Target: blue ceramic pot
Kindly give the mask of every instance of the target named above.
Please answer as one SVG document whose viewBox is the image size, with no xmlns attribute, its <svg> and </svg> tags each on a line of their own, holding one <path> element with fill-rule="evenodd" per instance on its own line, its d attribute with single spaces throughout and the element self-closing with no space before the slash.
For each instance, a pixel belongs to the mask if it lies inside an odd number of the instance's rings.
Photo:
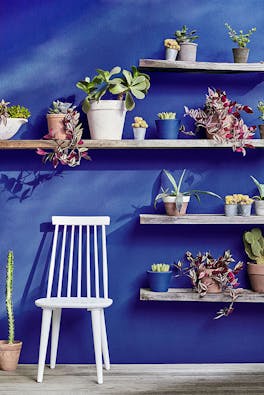
<svg viewBox="0 0 264 395">
<path fill-rule="evenodd" d="M 155 120 L 157 130 L 157 134 L 159 139 L 177 139 L 178 137 L 179 129 L 180 125 L 180 121 L 176 119 L 163 119 L 165 120 L 158 119 L 160 120 Z"/>
<path fill-rule="evenodd" d="M 147 272 L 149 283 L 150 290 L 156 292 L 167 292 L 169 287 L 169 285 L 172 275 L 172 271 L 166 272 L 159 272 L 147 271 Z"/>
</svg>

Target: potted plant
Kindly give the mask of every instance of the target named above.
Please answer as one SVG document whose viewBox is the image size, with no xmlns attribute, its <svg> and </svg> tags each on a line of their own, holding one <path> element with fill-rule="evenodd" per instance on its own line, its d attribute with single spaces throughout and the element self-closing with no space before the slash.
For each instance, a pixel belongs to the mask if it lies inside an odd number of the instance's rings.
<svg viewBox="0 0 264 395">
<path fill-rule="evenodd" d="M 250 216 L 251 212 L 252 204 L 254 200 L 249 197 L 248 195 L 238 194 L 234 194 L 232 195 L 227 195 L 225 198 L 225 215 L 228 216 L 234 216 L 238 215 L 245 216 Z"/>
<path fill-rule="evenodd" d="M 170 266 L 169 264 L 161 263 L 157 263 L 159 264 L 154 264 L 151 266 L 151 270 L 148 270 L 147 273 L 149 284 L 150 290 L 154 292 L 167 292 L 168 290 L 170 281 L 172 276 L 172 271 L 170 270 Z"/>
<path fill-rule="evenodd" d="M 9 251 L 8 253 L 6 271 L 6 308 L 8 320 L 8 340 L 0 340 L 0 369 L 7 371 L 12 371 L 16 369 L 18 362 L 22 346 L 22 341 L 15 341 L 15 328 L 14 317 L 12 296 L 13 290 L 13 282 L 14 260 L 13 251 Z"/>
<path fill-rule="evenodd" d="M 216 142 L 224 144 L 231 141 L 233 152 L 241 152 L 244 156 L 246 153 L 246 148 L 253 148 L 253 144 L 248 144 L 247 139 L 252 139 L 254 135 L 255 126 L 247 126 L 241 117 L 241 111 L 248 113 L 253 113 L 253 110 L 248 106 L 239 104 L 236 102 L 229 99 L 224 91 L 208 88 L 208 93 L 206 96 L 205 104 L 203 109 L 190 109 L 185 106 L 185 116 L 189 115 L 191 117 L 195 120 L 195 124 L 197 128 L 205 128 L 207 137 L 215 140 Z"/>
<path fill-rule="evenodd" d="M 180 49 L 178 55 L 177 60 L 182 61 L 189 61 L 194 62 L 196 61 L 197 49 L 197 44 L 193 42 L 198 39 L 198 35 L 196 35 L 196 30 L 191 30 L 190 32 L 186 25 L 183 25 L 182 29 L 178 30 L 174 33 L 177 41 L 180 45 Z"/>
<path fill-rule="evenodd" d="M 67 103 L 56 100 L 57 101 L 53 101 L 51 109 L 50 107 L 46 116 L 48 125 L 48 129 L 49 135 L 51 138 L 63 140 L 67 138 L 66 134 L 65 121 L 65 117 L 67 113 L 68 110 L 73 110 L 77 107 L 72 105 L 72 103 Z"/>
<path fill-rule="evenodd" d="M 228 23 L 225 23 L 225 25 L 228 30 L 229 37 L 230 37 L 232 41 L 238 45 L 238 48 L 232 48 L 234 60 L 234 63 L 247 63 L 248 59 L 249 52 L 249 48 L 246 48 L 246 46 L 250 41 L 250 37 L 256 30 L 255 26 L 247 32 L 249 33 L 244 33 L 241 29 L 238 34 Z"/>
<path fill-rule="evenodd" d="M 88 149 L 82 146 L 83 145 L 82 136 L 83 128 L 82 130 L 82 125 L 79 121 L 80 114 L 72 108 L 68 108 L 67 112 L 64 116 L 63 122 L 65 127 L 65 132 L 66 136 L 65 140 L 56 140 L 56 146 L 50 153 L 42 149 L 37 148 L 37 154 L 43 157 L 43 163 L 48 163 L 46 162 L 51 161 L 55 169 L 60 162 L 63 165 L 68 165 L 72 167 L 79 165 L 82 158 L 89 160 L 91 159 L 88 155 Z M 49 134 L 44 136 L 44 138 L 49 139 L 53 139 L 54 135 Z"/>
<path fill-rule="evenodd" d="M 91 135 L 91 139 L 121 140 L 126 112 L 134 109 L 135 105 L 134 97 L 138 99 L 144 99 L 150 87 L 150 77 L 146 74 L 140 73 L 136 67 L 132 65 L 132 70 L 122 70 L 122 74 L 120 77 L 121 68 L 117 66 L 110 71 L 97 69 L 97 75 L 91 79 L 87 77 L 83 80 L 79 82 L 75 85 L 87 94 L 82 106 L 83 111 L 87 114 L 88 122 Z M 105 94 L 109 94 L 116 97 L 120 100 L 101 100 Z"/>
<path fill-rule="evenodd" d="M 139 116 L 135 117 L 134 118 L 134 123 L 132 123 L 134 138 L 134 139 L 139 140 L 144 140 L 146 132 L 146 130 L 148 127 L 148 125 L 145 120 L 141 117 L 137 117 Z"/>
<path fill-rule="evenodd" d="M 259 101 L 257 107 L 258 111 L 259 109 L 260 114 L 259 119 L 263 121 L 264 121 L 264 101 Z M 264 124 L 260 124 L 259 127 L 260 135 L 261 139 L 264 139 Z"/>
<path fill-rule="evenodd" d="M 263 293 L 264 291 L 264 239 L 261 230 L 258 228 L 253 228 L 252 230 L 244 233 L 243 238 L 244 245 L 247 256 L 253 261 L 256 263 L 247 263 L 247 270 L 253 291 Z"/>
<path fill-rule="evenodd" d="M 264 184 L 261 184 L 255 177 L 251 176 L 251 178 L 255 184 L 258 189 L 259 195 L 254 196 L 253 199 L 255 199 L 255 203 L 254 201 L 255 207 L 255 211 L 256 215 L 260 216 L 264 216 Z"/>
<path fill-rule="evenodd" d="M 28 122 L 28 118 L 29 118 L 31 114 L 27 108 L 19 105 L 9 106 L 10 102 L 6 102 L 3 98 L 0 103 L 0 140 L 4 140 L 12 138 L 18 131 L 23 124 Z"/>
<path fill-rule="evenodd" d="M 225 215 L 228 216 L 234 216 L 238 215 L 238 205 L 236 195 L 226 195 L 225 198 Z"/>
<path fill-rule="evenodd" d="M 243 267 L 243 263 L 240 261 L 231 269 L 230 265 L 234 260 L 231 255 L 230 250 L 226 250 L 223 255 L 214 259 L 210 252 L 205 252 L 203 255 L 200 251 L 195 257 L 190 251 L 186 251 L 186 259 L 188 263 L 188 267 L 184 267 L 183 263 L 180 261 L 175 265 L 180 274 L 178 275 L 185 274 L 191 279 L 194 289 L 199 293 L 200 297 L 204 297 L 208 293 L 213 293 L 228 292 L 231 298 L 231 302 L 229 306 L 224 308 L 217 312 L 215 319 L 230 315 L 233 310 L 233 305 L 242 289 L 235 290 L 239 285 L 237 275 Z"/>
<path fill-rule="evenodd" d="M 190 198 L 191 195 L 195 196 L 200 203 L 200 194 L 205 194 L 222 199 L 220 196 L 214 193 L 209 191 L 195 190 L 190 190 L 185 192 L 181 192 L 181 186 L 185 175 L 186 169 L 184 169 L 180 177 L 178 184 L 172 174 L 168 170 L 163 169 L 163 171 L 167 177 L 173 188 L 169 193 L 169 189 L 165 189 L 161 187 L 162 192 L 155 197 L 154 206 L 156 209 L 157 202 L 162 199 L 164 204 L 167 215 L 172 216 L 176 216 L 185 215 Z"/>
<path fill-rule="evenodd" d="M 240 215 L 243 216 L 249 216 L 251 215 L 252 203 L 255 201 L 252 199 L 247 195 L 240 195 L 240 198 L 238 202 L 238 210 Z"/>
<path fill-rule="evenodd" d="M 169 38 L 164 40 L 165 54 L 165 58 L 166 60 L 175 61 L 179 50 L 180 50 L 180 46 L 176 40 L 174 39 L 169 39 Z"/>
<path fill-rule="evenodd" d="M 179 131 L 180 122 L 176 117 L 176 113 L 174 112 L 162 112 L 157 114 L 157 115 L 159 119 L 155 121 L 157 130 L 158 138 L 161 139 L 177 139 Z"/>
</svg>

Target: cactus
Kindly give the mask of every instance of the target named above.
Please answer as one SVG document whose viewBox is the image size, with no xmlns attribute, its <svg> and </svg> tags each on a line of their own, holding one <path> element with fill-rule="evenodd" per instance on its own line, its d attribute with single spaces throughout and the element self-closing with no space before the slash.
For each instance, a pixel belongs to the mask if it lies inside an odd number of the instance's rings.
<svg viewBox="0 0 264 395">
<path fill-rule="evenodd" d="M 261 230 L 258 228 L 253 228 L 252 230 L 244 233 L 243 238 L 244 245 L 247 256 L 258 264 L 264 264 L 264 239 Z"/>
<path fill-rule="evenodd" d="M 67 111 L 70 109 L 74 110 L 76 107 L 77 106 L 73 106 L 72 103 L 68 103 L 62 102 L 58 100 L 52 102 L 53 108 L 49 108 L 48 114 L 67 114 Z"/>
<path fill-rule="evenodd" d="M 8 343 L 10 344 L 14 343 L 14 334 L 15 330 L 14 325 L 14 320 L 13 305 L 12 301 L 13 281 L 14 257 L 13 252 L 14 251 L 9 251 L 8 253 L 6 271 L 6 307 L 8 319 Z"/>
<path fill-rule="evenodd" d="M 176 119 L 176 113 L 172 112 L 160 112 L 162 113 L 158 113 L 157 116 L 160 117 L 158 118 L 163 120 L 166 119 Z"/>
<path fill-rule="evenodd" d="M 152 271 L 155 272 L 169 272 L 170 270 L 170 265 L 168 264 L 159 263 L 157 264 L 153 264 L 151 267 Z"/>
</svg>

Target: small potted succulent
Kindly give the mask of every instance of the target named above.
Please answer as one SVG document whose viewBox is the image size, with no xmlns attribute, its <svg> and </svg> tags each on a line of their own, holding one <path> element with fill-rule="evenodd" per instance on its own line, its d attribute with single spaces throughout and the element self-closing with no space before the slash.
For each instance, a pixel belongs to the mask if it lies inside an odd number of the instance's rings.
<svg viewBox="0 0 264 395">
<path fill-rule="evenodd" d="M 159 119 L 155 121 L 157 130 L 158 138 L 161 139 L 177 139 L 179 131 L 180 122 L 176 117 L 176 113 L 174 112 L 162 112 L 157 114 L 157 115 Z"/>
<path fill-rule="evenodd" d="M 253 110 L 248 106 L 239 104 L 236 102 L 229 99 L 224 91 L 208 88 L 208 92 L 205 103 L 204 108 L 190 109 L 185 106 L 185 116 L 189 116 L 194 119 L 197 129 L 201 128 L 205 129 L 207 138 L 213 139 L 217 142 L 223 144 L 229 142 L 232 144 L 232 148 L 234 152 L 241 152 L 244 156 L 246 153 L 246 148 L 253 148 L 253 143 L 249 144 L 246 140 L 253 138 L 255 131 L 255 126 L 248 127 L 243 120 L 240 113 L 243 111 L 247 113 L 253 113 Z"/>
<path fill-rule="evenodd" d="M 196 30 L 191 30 L 190 32 L 186 25 L 183 25 L 182 29 L 178 30 L 174 33 L 177 41 L 180 45 L 180 49 L 178 55 L 177 60 L 182 61 L 189 61 L 194 62 L 196 61 L 197 49 L 197 44 L 193 42 L 198 39 L 198 35 L 196 34 Z"/>
<path fill-rule="evenodd" d="M 258 228 L 253 228 L 252 230 L 244 233 L 243 238 L 244 245 L 246 254 L 251 260 L 256 263 L 247 263 L 247 269 L 252 289 L 256 292 L 264 293 L 264 239 L 261 230 Z"/>
<path fill-rule="evenodd" d="M 231 298 L 231 302 L 229 306 L 224 308 L 217 312 L 215 319 L 230 315 L 233 310 L 233 305 L 242 289 L 235 290 L 239 285 L 237 275 L 243 267 L 243 263 L 240 261 L 231 269 L 230 265 L 234 260 L 231 255 L 230 250 L 226 250 L 223 255 L 214 259 L 210 252 L 205 252 L 203 255 L 200 251 L 195 257 L 190 251 L 186 251 L 186 259 L 188 263 L 188 267 L 184 267 L 184 264 L 180 261 L 175 265 L 180 274 L 176 275 L 178 276 L 182 274 L 187 275 L 191 280 L 194 288 L 198 293 L 203 298 L 206 294 L 213 293 L 228 292 Z"/>
<path fill-rule="evenodd" d="M 235 194 L 231 195 L 226 195 L 225 198 L 225 215 L 230 217 L 233 216 L 237 216 L 238 214 L 238 202 Z"/>
<path fill-rule="evenodd" d="M 228 30 L 229 37 L 230 37 L 232 41 L 238 45 L 238 48 L 232 48 L 234 60 L 234 63 L 247 63 L 249 54 L 249 50 L 250 49 L 245 46 L 250 42 L 250 37 L 256 30 L 255 26 L 247 32 L 249 33 L 244 33 L 241 29 L 238 34 L 228 23 L 225 23 L 225 25 Z"/>
<path fill-rule="evenodd" d="M 170 281 L 172 276 L 172 272 L 169 264 L 162 263 L 158 263 L 156 264 L 152 264 L 151 268 L 152 269 L 147 271 L 147 273 L 149 284 L 150 290 L 154 292 L 167 292 L 168 290 Z"/>
<path fill-rule="evenodd" d="M 257 107 L 257 108 L 260 113 L 259 119 L 264 122 L 264 101 L 259 101 Z M 264 139 L 264 123 L 262 124 L 260 124 L 259 127 L 260 135 L 261 139 Z"/>
<path fill-rule="evenodd" d="M 244 195 L 240 194 L 239 196 L 238 207 L 238 211 L 241 216 L 249 216 L 251 215 L 252 203 L 255 201 L 247 195 Z"/>
<path fill-rule="evenodd" d="M 234 216 L 238 215 L 245 216 L 250 216 L 251 214 L 252 203 L 255 201 L 247 195 L 239 194 L 234 194 L 232 195 L 227 195 L 225 198 L 225 215 L 228 216 Z"/>
<path fill-rule="evenodd" d="M 179 49 L 180 51 L 180 46 L 176 40 L 174 39 L 169 39 L 169 38 L 164 40 L 165 54 L 165 59 L 171 61 L 175 61 L 178 54 Z"/>
<path fill-rule="evenodd" d="M 204 194 L 212 196 L 221 199 L 219 195 L 209 191 L 195 190 L 190 190 L 185 192 L 181 192 L 181 186 L 185 175 L 186 169 L 184 169 L 180 177 L 178 184 L 175 179 L 171 173 L 164 169 L 163 170 L 164 174 L 166 175 L 169 181 L 173 188 L 169 193 L 168 187 L 167 189 L 161 188 L 161 192 L 155 197 L 154 204 L 155 209 L 157 204 L 159 200 L 163 201 L 167 215 L 172 216 L 176 216 L 185 215 L 190 198 L 193 194 L 196 198 L 200 203 L 200 194 Z"/>
<path fill-rule="evenodd" d="M 13 282 L 14 260 L 13 251 L 9 251 L 8 253 L 6 271 L 6 306 L 8 321 L 8 340 L 0 340 L 0 370 L 11 371 L 16 370 L 22 346 L 22 341 L 15 341 L 15 327 L 12 296 L 13 294 Z"/>
<path fill-rule="evenodd" d="M 27 123 L 29 118 L 31 114 L 27 108 L 19 105 L 9 106 L 10 102 L 6 102 L 3 98 L 0 103 L 0 140 L 4 140 L 12 138 L 18 131 L 23 124 Z"/>
<path fill-rule="evenodd" d="M 253 198 L 255 201 L 254 203 L 255 207 L 255 211 L 256 215 L 260 216 L 264 216 L 264 184 L 261 184 L 255 177 L 251 176 L 251 178 L 255 184 L 258 190 L 259 194 L 259 195 L 254 196 Z"/>
<path fill-rule="evenodd" d="M 138 99 L 144 99 L 150 87 L 150 77 L 146 74 L 140 72 L 134 65 L 131 71 L 127 70 L 122 70 L 122 75 L 120 66 L 116 66 L 112 70 L 108 71 L 97 69 L 97 73 L 92 79 L 88 77 L 83 80 L 79 81 L 76 85 L 79 89 L 83 90 L 87 95 L 83 102 L 82 109 L 87 115 L 91 138 L 92 139 L 115 140 L 120 140 L 122 136 L 126 113 L 134 109 L 135 105 L 134 97 Z M 118 100 L 101 100 L 105 95 L 111 98 L 116 95 Z"/>
<path fill-rule="evenodd" d="M 77 107 L 75 106 L 74 106 L 70 103 L 62 102 L 58 100 L 54 101 L 53 100 L 52 106 L 48 111 L 47 115 L 48 131 L 51 138 L 63 140 L 67 138 L 66 135 L 65 122 L 65 118 L 68 110 L 73 110 Z"/>
<path fill-rule="evenodd" d="M 134 138 L 134 139 L 139 140 L 144 140 L 145 138 L 146 130 L 148 127 L 148 125 L 146 121 L 141 117 L 137 117 L 139 116 L 135 117 L 134 118 L 134 123 L 132 123 Z"/>
</svg>

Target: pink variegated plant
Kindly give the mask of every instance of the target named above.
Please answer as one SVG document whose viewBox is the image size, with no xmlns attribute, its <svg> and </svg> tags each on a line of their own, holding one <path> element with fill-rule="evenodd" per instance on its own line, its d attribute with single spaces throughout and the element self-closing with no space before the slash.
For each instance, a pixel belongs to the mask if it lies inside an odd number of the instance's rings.
<svg viewBox="0 0 264 395">
<path fill-rule="evenodd" d="M 48 152 L 42 149 L 37 148 L 37 154 L 43 156 L 43 162 L 52 161 L 54 168 L 56 168 L 60 162 L 63 165 L 68 165 L 72 167 L 79 165 L 82 158 L 89 160 L 91 159 L 88 155 L 88 148 L 82 147 L 83 143 L 82 138 L 81 140 L 83 130 L 80 122 L 79 124 L 79 119 L 80 115 L 77 111 L 70 107 L 65 115 L 64 122 L 67 139 L 65 140 L 55 140 L 52 136 L 52 131 L 50 130 L 48 135 L 43 136 L 46 139 L 51 139 L 56 142 L 56 146 L 52 152 Z"/>
<path fill-rule="evenodd" d="M 199 294 L 202 297 L 209 293 L 213 293 L 216 287 L 217 292 L 228 292 L 231 298 L 231 302 L 229 306 L 224 308 L 217 312 L 215 319 L 230 315 L 234 309 L 233 305 L 238 296 L 242 292 L 241 288 L 236 289 L 239 285 L 238 279 L 236 276 L 243 267 L 243 263 L 240 261 L 235 265 L 233 269 L 230 267 L 230 263 L 234 262 L 230 250 L 226 250 L 223 255 L 215 259 L 209 252 L 203 254 L 199 252 L 195 257 L 190 251 L 186 251 L 186 258 L 189 266 L 184 268 L 182 262 L 180 261 L 175 265 L 179 272 L 177 276 L 185 274 L 191 279 L 193 287 Z"/>
<path fill-rule="evenodd" d="M 197 128 L 201 127 L 206 129 L 207 133 L 212 136 L 215 141 L 222 143 L 231 142 L 233 151 L 240 152 L 244 155 L 246 154 L 246 148 L 254 148 L 253 144 L 249 144 L 246 140 L 252 139 L 256 126 L 252 126 L 248 127 L 243 120 L 240 113 L 243 111 L 247 113 L 253 113 L 253 110 L 248 106 L 239 104 L 236 102 L 229 99 L 224 91 L 212 89 L 208 88 L 208 95 L 207 93 L 204 109 L 190 109 L 185 106 L 185 116 L 188 115 L 194 119 L 196 124 Z"/>
</svg>

